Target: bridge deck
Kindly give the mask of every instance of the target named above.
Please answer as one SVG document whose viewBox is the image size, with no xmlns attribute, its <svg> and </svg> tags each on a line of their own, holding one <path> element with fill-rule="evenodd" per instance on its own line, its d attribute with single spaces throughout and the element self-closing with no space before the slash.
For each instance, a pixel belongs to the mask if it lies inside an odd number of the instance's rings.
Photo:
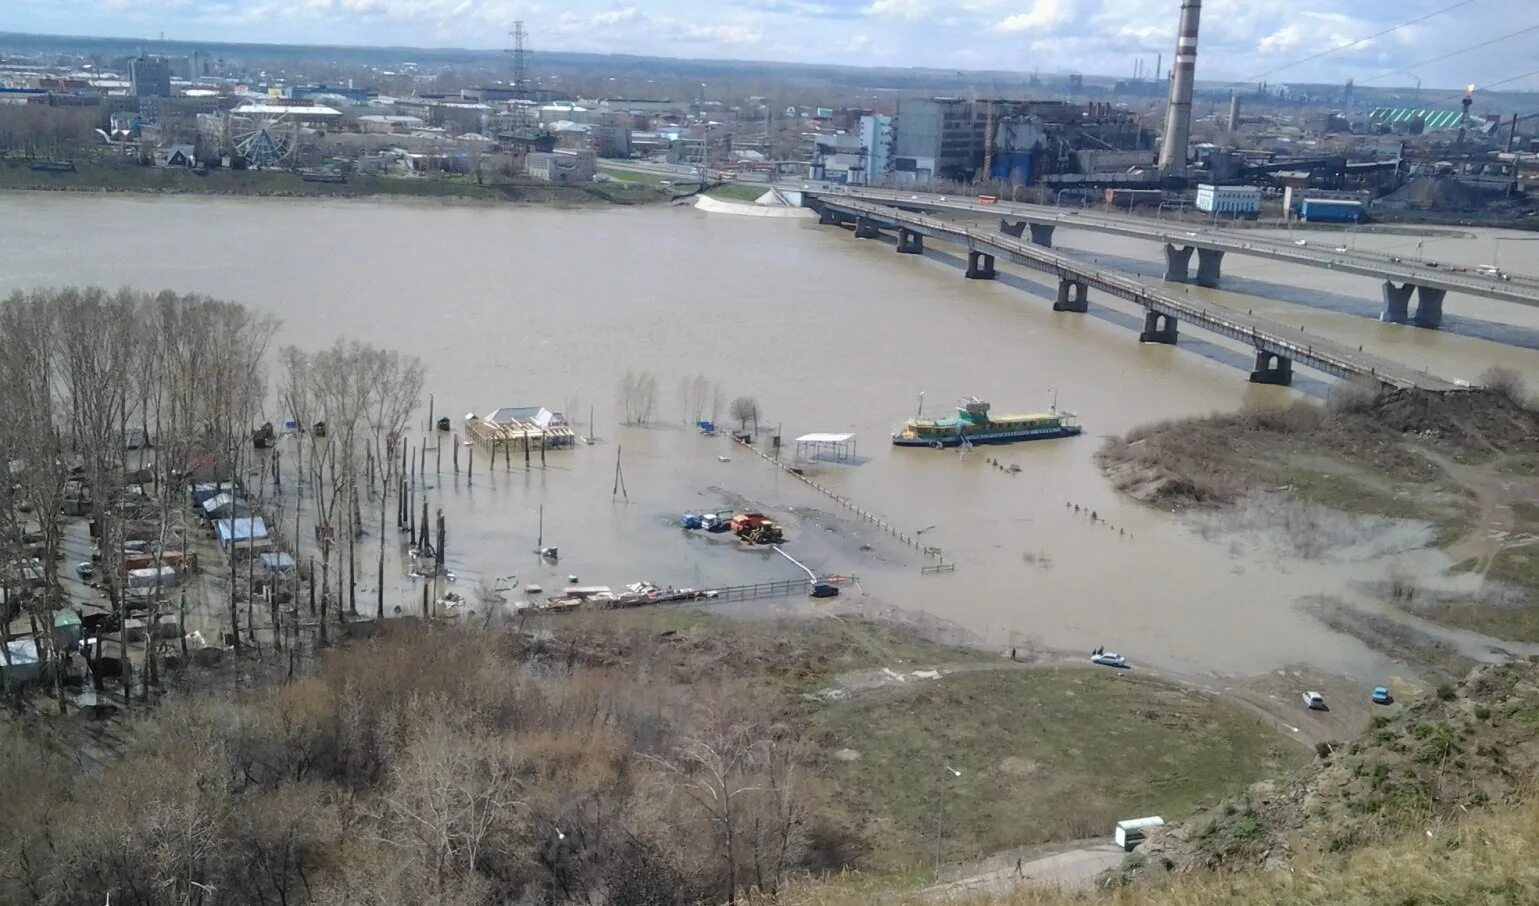
<svg viewBox="0 0 1539 906">
<path fill-rule="evenodd" d="M 1539 307 L 1539 280 L 1515 274 L 1510 281 L 1485 277 L 1473 272 L 1457 273 L 1441 266 L 1434 268 L 1422 263 L 1393 260 L 1395 256 L 1369 251 L 1337 251 L 1298 245 L 1288 241 L 1184 224 L 1164 224 L 1131 217 L 1116 217 L 1029 204 L 1002 202 L 987 204 L 946 196 L 875 189 L 844 189 L 837 191 L 806 189 L 801 194 L 827 201 L 853 200 L 912 208 L 961 212 L 1114 234 L 1184 247 L 1190 246 L 1304 265 L 1519 304 Z M 1330 233 L 1311 233 L 1316 242 L 1332 242 Z"/>
<path fill-rule="evenodd" d="M 925 236 L 952 241 L 1032 268 L 1081 283 L 1182 322 L 1247 344 L 1260 351 L 1281 356 L 1339 378 L 1368 378 L 1398 389 L 1414 388 L 1437 392 L 1466 389 L 1461 385 L 1321 337 L 1302 335 L 1279 323 L 1216 305 L 1197 303 L 1151 289 L 1136 280 L 1101 271 L 1082 261 L 1008 236 L 889 207 L 825 196 L 819 204 L 890 227 L 900 226 Z"/>
</svg>

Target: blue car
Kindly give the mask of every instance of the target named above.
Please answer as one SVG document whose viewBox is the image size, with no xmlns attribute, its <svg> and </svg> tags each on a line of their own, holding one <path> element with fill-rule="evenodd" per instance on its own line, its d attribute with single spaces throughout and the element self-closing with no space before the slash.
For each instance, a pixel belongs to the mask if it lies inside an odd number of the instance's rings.
<svg viewBox="0 0 1539 906">
<path fill-rule="evenodd" d="M 1388 705 L 1393 702 L 1393 698 L 1386 687 L 1376 687 L 1372 694 L 1372 702 L 1381 705 Z"/>
</svg>

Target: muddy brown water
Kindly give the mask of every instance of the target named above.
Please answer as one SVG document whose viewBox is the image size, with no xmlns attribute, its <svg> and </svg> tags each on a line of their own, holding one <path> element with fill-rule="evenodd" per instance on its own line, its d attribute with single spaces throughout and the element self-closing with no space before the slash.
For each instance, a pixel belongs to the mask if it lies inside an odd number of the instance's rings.
<svg viewBox="0 0 1539 906">
<path fill-rule="evenodd" d="M 815 223 L 717 215 L 679 208 L 572 210 L 362 202 L 7 194 L 0 240 L 0 290 L 72 283 L 205 292 L 281 316 L 280 342 L 319 348 L 340 335 L 414 352 L 427 362 L 438 414 L 460 417 L 510 404 L 559 408 L 604 442 L 489 471 L 483 450 L 473 486 L 452 474 L 448 449 L 428 497 L 450 520 L 450 564 L 469 582 L 508 575 L 556 589 L 576 574 L 583 584 L 710 586 L 802 575 L 778 556 L 680 532 L 677 514 L 723 507 L 737 495 L 772 509 L 792 525 L 788 550 L 819 572 L 855 574 L 877 599 L 957 623 L 991 646 L 1040 644 L 1074 650 L 1104 645 L 1140 661 L 1187 673 L 1251 673 L 1301 662 L 1371 680 L 1395 670 L 1358 641 L 1329 631 L 1296 603 L 1309 595 L 1351 596 L 1357 583 L 1381 581 L 1393 570 L 1432 578 L 1448 564 L 1439 554 L 1415 550 L 1416 527 L 1389 527 L 1390 536 L 1336 558 L 1300 559 L 1285 545 L 1252 542 L 1250 523 L 1218 531 L 1119 497 L 1092 462 L 1101 439 L 1144 423 L 1298 398 L 1300 390 L 1252 386 L 1234 365 L 1245 352 L 1194 332 L 1179 347 L 1139 346 L 1127 310 L 1095 308 L 1089 317 L 1052 313 L 1043 284 L 965 281 L 945 246 L 920 259 Z M 1239 306 L 1457 378 L 1473 379 L 1494 363 L 1516 368 L 1539 387 L 1539 311 L 1449 296 L 1447 311 L 1472 331 L 1431 331 L 1371 321 L 1379 287 L 1369 279 L 1235 258 L 1226 262 L 1226 290 L 1190 290 L 1214 303 Z M 855 431 L 859 465 L 807 464 L 818 480 L 903 529 L 941 547 L 956 573 L 921 577 L 923 556 L 866 527 L 827 498 L 723 440 L 702 437 L 684 424 L 678 382 L 700 372 L 720 384 L 725 405 L 737 394 L 758 399 L 766 432 Z M 1004 411 L 1045 409 L 1053 393 L 1087 425 L 1085 437 L 961 453 L 891 448 L 887 434 L 915 411 L 921 390 L 930 414 L 974 393 Z M 1061 230 L 1057 242 L 1132 272 L 1156 273 L 1161 250 L 1151 243 Z M 627 369 L 655 373 L 661 396 L 651 428 L 618 425 L 618 386 Z M 1490 236 L 1426 241 L 1449 260 L 1489 261 Z M 410 605 L 418 592 L 396 562 L 401 546 L 392 529 L 388 594 Z M 1539 273 L 1539 244 L 1504 243 L 1503 266 Z M 533 555 L 542 503 L 545 543 L 561 547 L 562 562 L 544 566 Z M 1414 248 L 1415 237 L 1361 235 L 1363 246 Z M 629 501 L 612 499 L 616 454 L 620 447 Z M 763 603 L 762 608 L 809 608 L 804 600 Z M 1021 468 L 1013 475 L 988 464 L 989 457 Z"/>
</svg>

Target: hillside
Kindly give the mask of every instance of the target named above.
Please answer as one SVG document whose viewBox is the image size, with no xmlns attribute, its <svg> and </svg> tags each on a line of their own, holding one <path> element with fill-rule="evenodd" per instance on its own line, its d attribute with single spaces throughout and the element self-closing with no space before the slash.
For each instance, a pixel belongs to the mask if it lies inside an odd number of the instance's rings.
<svg viewBox="0 0 1539 906">
<path fill-rule="evenodd" d="M 1477 669 L 1467 679 L 1381 718 L 1360 740 L 1322 750 L 1321 759 L 1281 781 L 1263 782 L 1157 835 L 1103 882 L 1107 889 L 1091 896 L 1025 889 L 1004 896 L 966 901 L 982 906 L 1059 906 L 1074 903 L 1198 906 L 1232 903 L 1301 904 L 1514 904 L 1539 902 L 1539 869 L 1527 839 L 1539 818 L 1539 803 L 1531 797 L 1539 753 L 1539 665 L 1526 663 Z M 803 891 L 780 901 L 797 906 L 843 906 L 869 902 L 920 902 L 919 898 L 880 894 L 877 884 L 847 883 Z"/>
<path fill-rule="evenodd" d="M 1419 544 L 1443 550 L 1458 570 L 1482 577 L 1478 593 L 1451 600 L 1414 586 L 1388 589 L 1385 603 L 1443 624 L 1515 642 L 1539 641 L 1539 412 L 1514 377 L 1495 372 L 1486 376 L 1484 389 L 1445 395 L 1410 391 L 1374 394 L 1349 388 L 1328 406 L 1306 403 L 1150 425 L 1108 442 L 1099 455 L 1102 468 L 1118 489 L 1163 509 L 1230 512 L 1266 528 L 1296 555 L 1306 559 L 1330 555 L 1332 547 L 1348 547 L 1393 524 L 1420 532 Z"/>
</svg>

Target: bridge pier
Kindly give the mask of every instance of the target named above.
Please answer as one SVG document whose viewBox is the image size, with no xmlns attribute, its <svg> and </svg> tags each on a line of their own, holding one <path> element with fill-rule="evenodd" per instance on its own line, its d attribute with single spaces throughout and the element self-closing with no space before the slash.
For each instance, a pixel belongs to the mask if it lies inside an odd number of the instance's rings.
<svg viewBox="0 0 1539 906">
<path fill-rule="evenodd" d="M 968 265 L 964 276 L 969 279 L 977 279 L 990 280 L 995 279 L 996 275 L 994 255 L 974 250 L 969 250 L 968 257 Z"/>
<path fill-rule="evenodd" d="M 1219 286 L 1221 265 L 1224 254 L 1223 250 L 1203 248 L 1197 248 L 1198 264 L 1196 283 L 1200 286 L 1213 288 Z"/>
<path fill-rule="evenodd" d="M 1408 283 L 1398 286 L 1387 280 L 1382 287 L 1384 306 L 1379 319 L 1387 323 L 1410 323 L 1427 328 L 1438 328 L 1441 323 L 1446 290 Z M 1410 301 L 1414 293 L 1417 302 L 1414 317 L 1410 311 Z"/>
<path fill-rule="evenodd" d="M 1417 288 L 1417 309 L 1412 322 L 1420 327 L 1431 328 L 1436 328 L 1440 326 L 1443 312 L 1443 302 L 1447 292 L 1443 289 L 1421 286 Z"/>
<path fill-rule="evenodd" d="M 1190 246 L 1180 247 L 1167 243 L 1165 249 L 1167 264 L 1164 280 L 1170 282 L 1186 282 L 1189 278 L 1189 267 L 1194 248 Z"/>
<path fill-rule="evenodd" d="M 1256 353 L 1255 366 L 1249 377 L 1251 383 L 1285 386 L 1291 385 L 1292 369 L 1292 362 L 1290 358 L 1258 349 Z"/>
<path fill-rule="evenodd" d="M 839 213 L 825 206 L 819 209 L 819 221 L 820 225 L 829 226 L 841 226 L 845 218 Z"/>
<path fill-rule="evenodd" d="M 1042 223 L 1031 223 L 1029 226 L 1031 242 L 1036 245 L 1048 248 L 1052 248 L 1052 241 L 1055 225 Z"/>
<path fill-rule="evenodd" d="M 856 222 L 854 233 L 854 237 L 858 239 L 873 239 L 880 238 L 881 233 L 879 227 L 873 222 L 865 218 L 859 218 Z"/>
<path fill-rule="evenodd" d="M 1178 328 L 1178 322 L 1174 317 L 1150 309 L 1146 313 L 1144 329 L 1139 338 L 1139 343 L 1158 343 L 1172 345 L 1177 344 Z"/>
<path fill-rule="evenodd" d="M 1406 323 L 1409 319 L 1409 301 L 1416 288 L 1411 284 L 1405 284 L 1397 287 L 1392 281 L 1385 281 L 1382 287 L 1382 294 L 1384 306 L 1380 316 L 1380 321 L 1388 323 Z"/>
<path fill-rule="evenodd" d="M 901 227 L 898 232 L 898 243 L 895 251 L 900 254 L 924 254 L 923 235 L 914 231 Z"/>
<path fill-rule="evenodd" d="M 1012 223 L 1005 219 L 1001 219 L 999 229 L 1002 234 L 1016 238 L 1021 238 L 1023 235 L 1027 226 L 1027 222 L 1023 221 Z"/>
<path fill-rule="evenodd" d="M 1052 310 L 1082 313 L 1088 312 L 1088 292 L 1085 283 L 1061 277 L 1059 285 L 1057 298 Z"/>
</svg>

